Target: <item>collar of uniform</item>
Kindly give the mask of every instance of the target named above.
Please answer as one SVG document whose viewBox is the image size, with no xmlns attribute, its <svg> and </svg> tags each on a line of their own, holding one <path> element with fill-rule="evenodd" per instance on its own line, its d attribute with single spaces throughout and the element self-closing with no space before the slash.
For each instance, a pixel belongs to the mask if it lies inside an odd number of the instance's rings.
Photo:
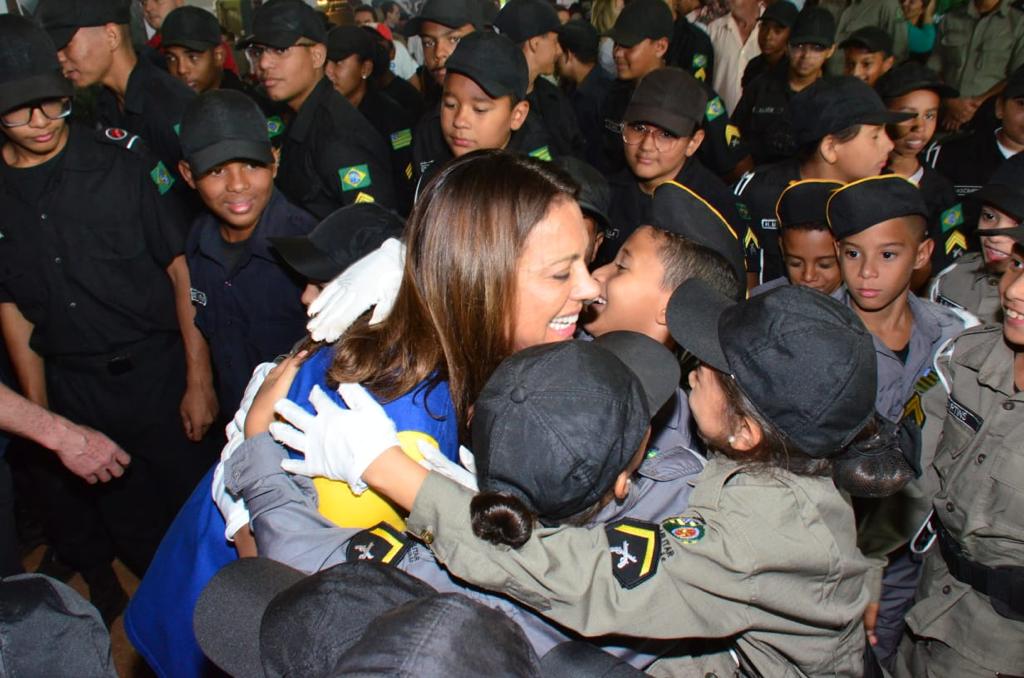
<svg viewBox="0 0 1024 678">
<path fill-rule="evenodd" d="M 743 470 L 743 465 L 721 453 L 713 453 L 709 455 L 702 472 L 699 476 L 687 479 L 687 483 L 695 488 L 694 495 L 691 495 L 691 505 L 699 504 L 714 507 L 718 507 L 722 490 L 732 477 Z"/>
<path fill-rule="evenodd" d="M 997 7 L 986 15 L 987 16 L 995 14 L 1001 16 L 1005 16 L 1007 12 L 1007 8 L 1010 3 L 1010 0 L 1002 0 Z M 968 0 L 966 4 L 966 10 L 969 16 L 975 19 L 979 19 L 982 16 L 978 10 L 973 0 Z"/>
<path fill-rule="evenodd" d="M 942 338 L 942 327 L 936 316 L 930 312 L 930 306 L 912 294 L 908 294 L 908 302 L 913 318 L 913 325 L 908 345 L 910 349 L 907 358 L 908 365 L 911 356 L 918 354 L 914 349 L 922 344 L 926 346 L 932 346 Z M 854 304 L 846 286 L 842 284 L 831 296 L 852 309 Z M 894 351 L 887 347 L 877 336 L 872 333 L 872 339 L 877 352 L 882 354 L 893 360 L 899 360 Z"/>
<path fill-rule="evenodd" d="M 323 77 L 310 94 L 297 113 L 288 131 L 289 137 L 300 142 L 304 140 L 313 123 L 316 111 L 319 107 L 322 100 L 333 92 L 333 86 L 327 78 Z"/>
<path fill-rule="evenodd" d="M 989 341 L 983 341 L 965 351 L 962 355 L 953 357 L 955 362 L 969 369 L 977 372 L 979 383 L 989 388 L 996 390 L 1009 397 L 1014 395 L 1015 391 L 1013 369 L 1014 354 L 1003 339 L 1001 328 L 997 328 L 999 332 L 993 331 L 994 337 Z"/>
<path fill-rule="evenodd" d="M 71 122 L 68 127 L 69 131 L 69 137 L 64 153 L 64 169 L 75 171 L 92 171 L 107 166 L 101 154 L 95 152 L 90 146 L 90 135 L 96 133 L 91 130 L 75 122 Z"/>
<path fill-rule="evenodd" d="M 658 482 L 667 482 L 693 476 L 703 470 L 705 462 L 698 452 L 679 446 L 671 449 L 659 451 L 655 456 L 645 459 L 637 471 L 639 475 Z"/>
<path fill-rule="evenodd" d="M 124 98 L 124 111 L 139 114 L 144 114 L 146 97 L 145 92 L 147 83 L 158 71 L 148 60 L 140 58 L 129 76 Z"/>
<path fill-rule="evenodd" d="M 283 226 L 288 222 L 287 203 L 282 194 L 275 188 L 268 203 L 250 237 L 246 240 L 249 257 L 258 257 L 276 264 L 278 260 L 268 238 L 280 235 L 295 235 L 290 231 L 284 232 Z M 197 231 L 197 239 L 194 251 L 201 254 L 207 258 L 221 263 L 217 255 L 221 251 L 216 240 L 220 238 L 219 223 L 210 212 L 205 212 L 197 220 L 194 227 Z"/>
</svg>

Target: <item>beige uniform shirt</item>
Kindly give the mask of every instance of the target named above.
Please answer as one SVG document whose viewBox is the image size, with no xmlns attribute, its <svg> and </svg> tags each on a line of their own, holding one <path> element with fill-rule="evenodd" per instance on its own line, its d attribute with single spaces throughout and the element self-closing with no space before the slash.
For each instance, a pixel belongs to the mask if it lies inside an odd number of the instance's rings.
<svg viewBox="0 0 1024 678">
<path fill-rule="evenodd" d="M 967 4 L 950 12 L 938 23 L 935 46 L 928 65 L 940 74 L 944 82 L 957 88 L 964 97 L 979 96 L 1005 79 L 1024 62 L 1024 12 L 1014 7 L 1010 0 L 1003 0 L 997 8 L 983 17 L 979 13 L 974 2 L 969 0 Z"/>
<path fill-rule="evenodd" d="M 929 296 L 932 301 L 954 308 L 962 309 L 976 316 L 982 324 L 996 324 L 1001 322 L 1001 303 L 998 290 L 999 276 L 989 274 L 984 270 L 982 254 L 978 252 L 969 252 L 960 257 L 955 263 L 937 274 L 930 287 Z"/>
<path fill-rule="evenodd" d="M 950 365 L 952 389 L 940 441 L 933 464 L 940 486 L 933 503 L 935 513 L 973 561 L 990 566 L 1021 566 L 1024 561 L 1024 394 L 1013 392 L 1013 353 L 1005 344 L 1000 326 L 990 326 L 968 330 L 955 341 Z M 907 616 L 908 627 L 919 637 L 937 639 L 971 662 L 990 671 L 1013 675 L 1024 674 L 1024 620 L 1013 620 L 996 613 L 988 597 L 955 579 L 949 572 L 937 544 L 929 551 L 914 607 Z M 924 675 L 924 667 L 914 667 L 910 675 Z"/>
<path fill-rule="evenodd" d="M 837 49 L 827 65 L 829 75 L 841 75 L 844 70 L 844 51 L 837 46 L 855 31 L 866 26 L 877 26 L 890 35 L 892 40 L 895 63 L 899 63 L 905 59 L 909 53 L 906 19 L 899 0 L 853 0 L 841 13 L 837 22 L 835 45 Z"/>
<path fill-rule="evenodd" d="M 445 567 L 468 582 L 508 594 L 586 636 L 614 633 L 653 638 L 732 638 L 733 662 L 754 676 L 860 676 L 865 642 L 861 619 L 867 600 L 863 579 L 867 564 L 857 550 L 853 512 L 828 478 L 797 476 L 778 469 L 756 474 L 721 456 L 713 457 L 695 484 L 688 509 L 680 516 L 658 524 L 622 521 L 592 528 L 559 527 L 535 530 L 527 544 L 517 550 L 476 539 L 470 527 L 470 491 L 432 473 L 420 491 L 406 528 L 429 544 Z"/>
</svg>

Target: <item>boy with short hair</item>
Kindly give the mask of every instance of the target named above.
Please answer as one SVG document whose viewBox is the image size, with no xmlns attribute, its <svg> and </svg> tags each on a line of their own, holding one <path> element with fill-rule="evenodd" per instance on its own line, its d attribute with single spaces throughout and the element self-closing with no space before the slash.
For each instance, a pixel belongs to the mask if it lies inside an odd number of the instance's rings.
<svg viewBox="0 0 1024 678">
<path fill-rule="evenodd" d="M 223 412 L 235 412 L 255 366 L 287 351 L 304 333 L 306 315 L 300 301 L 304 282 L 278 263 L 268 239 L 274 236 L 306 235 L 317 223 L 311 215 L 289 202 L 273 185 L 276 162 L 262 112 L 254 102 L 238 91 L 216 90 L 200 95 L 185 111 L 180 135 L 185 158 L 179 166 L 184 180 L 195 189 L 208 210 L 194 221 L 185 249 L 192 281 L 191 298 L 196 310 L 195 323 L 207 339 L 217 380 L 218 397 Z"/>
<path fill-rule="evenodd" d="M 844 73 L 859 78 L 870 86 L 874 86 L 878 79 L 888 71 L 894 64 L 895 59 L 892 53 L 892 39 L 890 35 L 877 26 L 865 26 L 855 31 L 838 46 L 844 51 Z"/>
<path fill-rule="evenodd" d="M 472 4 L 473 0 L 428 0 L 422 7 L 418 15 L 405 25 L 406 34 L 418 36 L 422 42 L 423 50 L 422 65 L 410 80 L 421 90 L 428 111 L 439 103 L 446 72 L 446 62 L 462 39 L 477 29 L 482 22 L 479 9 Z"/>
<path fill-rule="evenodd" d="M 779 0 L 766 8 L 759 19 L 757 40 L 761 53 L 753 58 L 745 67 L 741 80 L 741 85 L 744 89 L 759 76 L 766 73 L 784 73 L 788 67 L 787 47 L 792 29 L 798 14 L 797 8 L 787 0 Z"/>
<path fill-rule="evenodd" d="M 177 8 L 168 14 L 161 27 L 162 47 L 166 59 L 168 72 L 199 94 L 212 89 L 224 88 L 245 91 L 237 75 L 225 68 L 226 49 L 222 42 L 219 24 L 213 14 L 198 7 L 186 6 Z"/>
<path fill-rule="evenodd" d="M 568 96 L 584 139 L 588 140 L 585 158 L 592 166 L 601 163 L 601 145 L 599 141 L 603 133 L 602 108 L 614 79 L 597 63 L 599 38 L 596 28 L 589 21 L 573 20 L 558 28 L 558 36 L 561 54 L 557 62 L 557 71 L 561 82 L 569 84 Z"/>
</svg>

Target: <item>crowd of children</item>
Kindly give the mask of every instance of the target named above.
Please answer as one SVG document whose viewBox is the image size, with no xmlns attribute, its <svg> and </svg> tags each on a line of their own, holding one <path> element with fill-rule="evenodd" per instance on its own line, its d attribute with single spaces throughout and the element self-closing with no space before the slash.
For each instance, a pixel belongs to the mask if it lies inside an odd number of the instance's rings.
<svg viewBox="0 0 1024 678">
<path fill-rule="evenodd" d="M 0 455 L 0 589 L 51 610 L 68 591 L 37 578 L 83 575 L 95 610 L 87 634 L 121 616 L 132 644 L 158 676 L 343 675 L 1014 676 L 1024 671 L 1024 158 L 1024 12 L 1006 0 L 957 0 L 924 10 L 890 0 L 707 4 L 658 0 L 556 4 L 546 0 L 447 0 L 355 6 L 329 19 L 302 0 L 270 0 L 253 8 L 248 34 L 232 45 L 208 10 L 146 0 L 143 18 L 157 35 L 146 47 L 132 45 L 132 12 L 125 0 L 42 0 L 30 16 L 0 15 L 0 206 L 0 327 L 9 362 L 1 407 L 69 431 L 59 442 L 4 415 L 18 492 Z M 48 548 L 38 575 L 20 575 L 17 552 L 33 519 Z M 64 675 L 66 659 L 15 647 L 25 673 Z M 117 557 L 142 580 L 129 601 L 110 565 Z M 0 618 L 21 639 L 43 616 Z"/>
</svg>

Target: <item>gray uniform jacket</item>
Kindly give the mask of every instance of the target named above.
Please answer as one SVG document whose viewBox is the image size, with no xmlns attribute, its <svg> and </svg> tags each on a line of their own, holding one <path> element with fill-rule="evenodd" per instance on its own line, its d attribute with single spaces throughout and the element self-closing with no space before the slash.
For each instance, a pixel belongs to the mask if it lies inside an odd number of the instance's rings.
<svg viewBox="0 0 1024 678">
<path fill-rule="evenodd" d="M 929 288 L 929 298 L 933 301 L 949 307 L 966 311 L 977 317 L 981 323 L 988 324 L 1000 323 L 1002 312 L 998 288 L 999 276 L 990 274 L 984 270 L 983 255 L 979 252 L 970 252 L 965 254 L 954 263 L 936 275 Z"/>
<path fill-rule="evenodd" d="M 937 34 L 929 65 L 942 76 L 943 81 L 959 90 L 961 96 L 970 97 L 981 95 L 1008 77 L 1024 63 L 1024 14 L 1014 0 L 1004 0 L 993 10 L 981 17 L 975 2 L 969 1 L 945 15 L 937 25 Z"/>
<path fill-rule="evenodd" d="M 369 530 L 339 527 L 322 516 L 317 509 L 317 495 L 310 479 L 281 471 L 280 463 L 288 453 L 266 433 L 246 441 L 225 464 L 225 486 L 232 493 L 245 499 L 260 554 L 310 573 L 350 560 L 376 560 L 394 565 L 426 582 L 439 591 L 463 593 L 506 614 L 522 627 L 538 655 L 542 656 L 557 644 L 576 637 L 573 633 L 503 596 L 477 589 L 453 577 L 438 563 L 429 549 L 395 530 L 378 526 Z M 680 513 L 687 505 L 692 486 L 688 482 L 700 473 L 704 464 L 702 456 L 685 449 L 677 447 L 660 451 L 652 450 L 642 464 L 625 501 L 609 503 L 596 517 L 595 522 L 616 520 L 628 516 L 642 520 L 658 520 Z M 660 655 L 670 650 L 675 643 L 643 639 L 607 637 L 596 641 L 606 650 L 640 668 L 646 667 Z"/>
<path fill-rule="evenodd" d="M 938 518 L 971 560 L 990 567 L 1019 566 L 1024 562 L 1024 393 L 1016 392 L 1013 374 L 1013 353 L 1005 343 L 1000 326 L 986 326 L 967 331 L 955 340 L 949 366 L 952 380 L 945 421 L 933 466 L 941 484 L 932 504 Z M 942 665 L 917 663 L 925 655 L 912 651 L 906 639 L 901 649 L 901 661 L 910 660 L 910 670 L 902 669 L 902 674 L 943 676 L 993 674 L 1018 675 L 1024 671 L 1024 615 L 1012 618 L 996 612 L 990 599 L 951 575 L 937 544 L 928 553 L 915 604 L 906 618 L 910 629 L 925 645 L 932 638 L 955 650 L 954 659 L 944 658 Z"/>
<path fill-rule="evenodd" d="M 828 477 L 800 477 L 780 469 L 755 473 L 722 456 L 710 458 L 690 497 L 690 505 L 681 515 L 658 524 L 627 521 L 589 528 L 562 527 L 538 529 L 521 549 L 493 545 L 473 536 L 468 507 L 473 493 L 432 472 L 421 488 L 406 528 L 426 542 L 449 571 L 475 584 L 502 591 L 587 636 L 619 632 L 649 638 L 730 638 L 741 669 L 752 676 L 860 676 L 865 643 L 861 619 L 867 600 L 862 581 L 867 564 L 857 549 L 853 512 Z"/>
</svg>

